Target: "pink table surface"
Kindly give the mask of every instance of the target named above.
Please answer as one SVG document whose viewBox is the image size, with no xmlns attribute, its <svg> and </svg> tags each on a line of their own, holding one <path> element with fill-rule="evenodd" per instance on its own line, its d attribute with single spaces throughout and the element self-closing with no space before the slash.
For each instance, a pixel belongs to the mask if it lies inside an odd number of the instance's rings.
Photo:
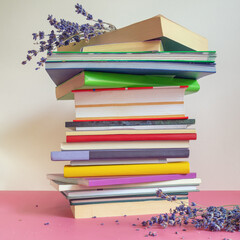
<svg viewBox="0 0 240 240">
<path fill-rule="evenodd" d="M 140 223 L 144 220 L 148 220 L 153 215 L 102 218 L 80 219 L 73 219 L 68 202 L 59 192 L 49 191 L 0 191 L 0 240 L 13 240 L 17 239 L 32 240 L 45 240 L 52 239 L 65 240 L 69 239 L 74 240 L 84 240 L 93 239 L 98 240 L 139 239 L 137 240 L 145 239 L 185 239 L 183 240 L 192 239 L 233 239 L 240 239 L 240 232 L 231 233 L 227 232 L 211 232 L 204 230 L 196 230 L 193 226 L 175 227 L 169 227 L 166 229 L 162 229 L 156 226 L 148 229 L 143 228 Z M 225 204 L 240 204 L 240 191 L 203 191 L 190 194 L 190 200 L 202 205 L 208 206 L 212 205 L 217 206 Z M 146 236 L 150 232 L 157 232 L 157 236 Z M 186 231 L 181 230 L 186 228 Z"/>
</svg>

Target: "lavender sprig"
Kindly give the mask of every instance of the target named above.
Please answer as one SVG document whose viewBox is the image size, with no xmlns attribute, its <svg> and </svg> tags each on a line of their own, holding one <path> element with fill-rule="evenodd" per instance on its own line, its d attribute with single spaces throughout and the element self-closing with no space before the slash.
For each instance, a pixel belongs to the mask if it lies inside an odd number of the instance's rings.
<svg viewBox="0 0 240 240">
<path fill-rule="evenodd" d="M 211 231 L 224 231 L 231 232 L 240 231 L 240 209 L 239 205 L 228 205 L 217 207 L 213 206 L 207 207 L 202 207 L 193 202 L 189 205 L 187 205 L 182 202 L 178 200 L 176 196 L 172 197 L 164 194 L 160 188 L 157 192 L 157 196 L 163 199 L 170 201 L 178 201 L 179 205 L 173 210 L 170 209 L 170 214 L 162 214 L 153 217 L 149 220 L 142 222 L 142 226 L 151 226 L 157 224 L 165 228 L 169 226 L 179 226 L 191 224 L 198 229 L 207 229 Z M 225 207 L 232 207 L 229 209 Z"/>
<path fill-rule="evenodd" d="M 43 30 L 32 34 L 35 44 L 39 45 L 39 50 L 29 50 L 25 60 L 21 62 L 24 65 L 31 60 L 33 56 L 37 56 L 41 52 L 45 52 L 46 50 L 48 56 L 51 56 L 53 49 L 54 51 L 57 47 L 66 46 L 71 43 L 75 43 L 82 41 L 88 41 L 92 38 L 98 35 L 104 34 L 106 32 L 113 31 L 117 29 L 114 25 L 104 22 L 100 19 L 94 20 L 92 15 L 87 12 L 80 4 L 75 4 L 76 13 L 85 16 L 86 20 L 94 22 L 94 24 L 85 23 L 80 25 L 80 24 L 68 21 L 61 19 L 59 21 L 50 14 L 47 19 L 50 25 L 54 27 L 56 31 L 52 30 L 49 34 L 45 34 Z M 38 66 L 36 70 L 43 66 L 47 59 L 42 57 L 39 62 L 37 62 Z"/>
</svg>

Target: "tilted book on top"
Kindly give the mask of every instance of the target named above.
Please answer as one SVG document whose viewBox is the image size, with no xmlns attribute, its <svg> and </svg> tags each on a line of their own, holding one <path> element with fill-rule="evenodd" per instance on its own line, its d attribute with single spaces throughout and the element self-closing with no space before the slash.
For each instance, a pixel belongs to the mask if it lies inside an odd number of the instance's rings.
<svg viewBox="0 0 240 240">
<path fill-rule="evenodd" d="M 162 15 L 158 15 L 153 17 L 127 26 L 108 33 L 103 34 L 93 38 L 87 43 L 83 41 L 78 44 L 74 46 L 70 46 L 64 47 L 59 48 L 60 51 L 64 51 L 79 50 L 83 47 L 88 45 L 89 46 L 104 44 L 120 43 L 145 41 L 149 40 L 160 39 L 162 43 L 163 49 L 166 51 L 187 51 L 191 50 L 202 51 L 208 51 L 208 43 L 207 39 L 198 34 L 193 32 L 182 26 L 168 19 Z"/>
</svg>

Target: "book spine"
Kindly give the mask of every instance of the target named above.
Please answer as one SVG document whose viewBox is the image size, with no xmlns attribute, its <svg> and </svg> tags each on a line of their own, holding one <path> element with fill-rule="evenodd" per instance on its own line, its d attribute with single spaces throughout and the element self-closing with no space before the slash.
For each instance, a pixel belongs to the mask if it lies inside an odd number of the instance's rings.
<svg viewBox="0 0 240 240">
<path fill-rule="evenodd" d="M 145 141 L 150 140 L 148 141 L 155 140 L 196 140 L 196 134 L 194 133 L 183 133 L 181 134 L 126 134 L 106 135 L 84 135 L 66 136 L 66 142 L 70 143 L 71 142 L 87 142 L 106 141 Z"/>
<path fill-rule="evenodd" d="M 92 177 L 111 176 L 115 176 L 138 175 L 147 175 L 170 174 L 188 174 L 190 169 L 189 168 L 189 162 L 173 162 L 175 163 L 159 164 L 154 164 L 122 165 L 118 165 L 96 166 L 75 166 L 65 165 L 64 168 L 64 177 Z"/>
</svg>

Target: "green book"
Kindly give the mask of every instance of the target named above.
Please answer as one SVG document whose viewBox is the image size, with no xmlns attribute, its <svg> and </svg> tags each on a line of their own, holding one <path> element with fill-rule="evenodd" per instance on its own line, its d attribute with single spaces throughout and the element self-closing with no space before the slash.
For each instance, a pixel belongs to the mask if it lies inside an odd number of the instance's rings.
<svg viewBox="0 0 240 240">
<path fill-rule="evenodd" d="M 190 94 L 199 91 L 200 87 L 198 81 L 194 79 L 190 79 L 174 78 L 174 76 L 149 75 L 139 75 L 127 74 L 115 73 L 97 72 L 83 71 L 61 84 L 56 87 L 56 98 L 59 100 L 70 100 L 75 99 L 73 95 L 72 90 L 81 89 L 90 89 L 111 88 L 134 87 L 146 87 L 155 86 L 153 87 L 162 86 L 188 86 L 184 94 Z"/>
</svg>

